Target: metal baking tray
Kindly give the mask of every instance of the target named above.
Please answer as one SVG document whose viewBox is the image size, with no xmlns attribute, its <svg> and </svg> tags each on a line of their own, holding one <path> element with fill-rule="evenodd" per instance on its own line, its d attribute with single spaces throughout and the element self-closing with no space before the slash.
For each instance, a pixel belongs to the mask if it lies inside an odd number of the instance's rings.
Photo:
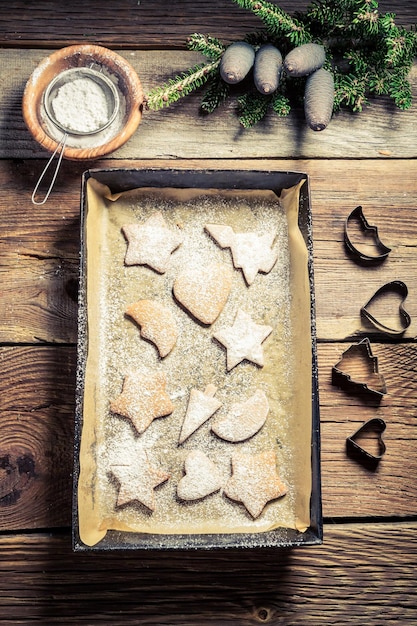
<svg viewBox="0 0 417 626">
<path fill-rule="evenodd" d="M 320 466 L 320 429 L 314 295 L 312 225 L 309 180 L 305 173 L 293 172 L 197 169 L 116 169 L 92 169 L 85 172 L 82 178 L 81 211 L 81 253 L 79 287 L 79 328 L 76 403 L 73 505 L 73 550 L 78 551 L 89 550 L 98 551 L 151 549 L 189 549 L 285 547 L 320 544 L 322 540 L 322 520 Z M 310 296 L 308 309 L 311 343 L 306 367 L 312 382 L 311 389 L 311 432 L 309 436 L 309 455 L 311 449 L 311 491 L 309 501 L 309 522 L 302 531 L 284 526 L 261 532 L 169 533 L 135 532 L 109 529 L 104 537 L 94 545 L 88 545 L 81 540 L 79 529 L 79 500 L 80 452 L 83 434 L 85 391 L 85 375 L 89 349 L 89 337 L 87 283 L 87 241 L 86 222 L 89 210 L 87 188 L 90 179 L 108 187 L 112 194 L 118 194 L 132 190 L 147 188 L 161 189 L 236 190 L 272 191 L 279 196 L 283 191 L 298 186 L 298 226 L 307 251 L 307 270 Z"/>
</svg>

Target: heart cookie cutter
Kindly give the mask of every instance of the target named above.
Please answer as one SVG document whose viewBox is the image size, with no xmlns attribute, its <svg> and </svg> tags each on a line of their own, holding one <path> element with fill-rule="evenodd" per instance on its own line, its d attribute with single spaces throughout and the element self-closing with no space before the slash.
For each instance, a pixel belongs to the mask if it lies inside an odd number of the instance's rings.
<svg viewBox="0 0 417 626">
<path fill-rule="evenodd" d="M 342 355 L 341 359 L 332 369 L 332 383 L 349 391 L 367 392 L 381 399 L 383 395 L 387 393 L 384 377 L 379 373 L 378 364 L 378 359 L 372 353 L 370 342 L 368 338 L 364 338 L 362 341 L 349 347 Z M 360 360 L 365 363 L 365 366 L 368 371 L 369 381 L 355 380 L 355 374 L 345 372 L 346 367 L 352 366 L 356 360 Z"/>
<path fill-rule="evenodd" d="M 363 212 L 362 206 L 357 206 L 349 215 L 345 221 L 344 236 L 345 246 L 356 260 L 368 264 L 372 264 L 379 263 L 385 260 L 392 249 L 388 247 L 380 240 L 377 227 L 369 224 Z M 353 244 L 349 232 L 349 225 L 354 221 L 359 223 L 362 231 L 365 235 L 369 234 L 372 235 L 376 251 L 376 254 L 368 254 L 361 250 Z"/>
<path fill-rule="evenodd" d="M 411 324 L 411 317 L 405 309 L 403 304 L 408 294 L 408 290 L 407 286 L 403 281 L 395 280 L 382 285 L 360 310 L 361 315 L 378 330 L 384 333 L 395 336 L 402 335 Z M 402 300 L 399 306 L 399 313 L 402 324 L 402 328 L 393 328 L 379 321 L 369 310 L 371 303 L 379 299 L 390 292 L 398 293 L 402 299 Z"/>
<path fill-rule="evenodd" d="M 382 437 L 382 435 L 386 428 L 386 424 L 384 420 L 380 418 L 372 418 L 359 427 L 353 434 L 346 439 L 346 449 L 348 453 L 358 458 L 362 461 L 374 467 L 377 466 L 386 451 L 386 446 Z M 377 435 L 378 437 L 378 453 L 372 453 L 357 441 L 362 435 L 366 435 L 367 433 Z"/>
</svg>

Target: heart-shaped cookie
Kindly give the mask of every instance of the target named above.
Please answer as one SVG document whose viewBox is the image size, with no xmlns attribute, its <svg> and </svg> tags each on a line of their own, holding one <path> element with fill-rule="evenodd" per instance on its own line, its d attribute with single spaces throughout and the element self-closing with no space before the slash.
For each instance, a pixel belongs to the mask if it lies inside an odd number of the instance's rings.
<svg viewBox="0 0 417 626">
<path fill-rule="evenodd" d="M 187 268 L 179 274 L 174 283 L 173 288 L 175 299 L 197 319 L 203 323 L 209 325 L 215 321 L 223 309 L 229 296 L 232 284 L 233 274 L 232 269 L 223 264 L 217 263 L 213 263 L 207 266 Z"/>
<path fill-rule="evenodd" d="M 372 418 L 366 422 L 346 440 L 346 446 L 347 452 L 360 459 L 367 464 L 374 467 L 378 464 L 385 452 L 386 448 L 382 435 L 386 428 L 386 422 L 380 418 Z"/>
<path fill-rule="evenodd" d="M 185 474 L 178 483 L 177 490 L 177 494 L 180 499 L 188 501 L 201 499 L 212 493 L 216 492 L 221 488 L 222 484 L 220 473 L 215 463 L 209 459 L 201 450 L 191 450 L 186 457 L 184 466 Z"/>
</svg>

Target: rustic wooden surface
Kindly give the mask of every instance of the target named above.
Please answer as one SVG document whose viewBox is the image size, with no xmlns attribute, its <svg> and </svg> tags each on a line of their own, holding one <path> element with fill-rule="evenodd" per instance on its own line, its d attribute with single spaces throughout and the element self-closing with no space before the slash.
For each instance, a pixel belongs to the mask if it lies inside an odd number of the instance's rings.
<svg viewBox="0 0 417 626">
<path fill-rule="evenodd" d="M 416 104 L 407 112 L 394 111 L 385 100 L 375 102 L 361 115 L 338 114 L 324 134 L 306 130 L 299 110 L 286 119 L 272 118 L 250 132 L 239 129 L 232 102 L 208 119 L 198 115 L 199 95 L 158 113 L 147 111 L 135 137 L 107 159 L 90 163 L 64 162 L 49 202 L 40 208 L 31 205 L 31 192 L 48 157 L 29 135 L 22 120 L 20 105 L 25 82 L 40 60 L 53 49 L 76 42 L 94 42 L 116 49 L 134 65 L 146 91 L 202 58 L 185 50 L 185 39 L 191 32 L 207 32 L 227 42 L 260 26 L 256 19 L 227 0 L 162 3 L 131 0 L 28 3 L 22 0 L 0 4 L 0 457 L 0 624 L 153 624 L 157 625 L 252 624 L 416 624 L 415 570 L 417 563 L 416 521 L 417 425 L 417 219 Z M 313 219 L 322 450 L 324 545 L 290 551 L 154 553 L 92 555 L 71 553 L 70 538 L 78 279 L 80 174 L 89 167 L 150 167 L 295 170 L 309 173 Z M 348 393 L 332 384 L 331 371 L 349 345 L 368 335 L 388 390 L 379 403 L 365 395 Z M 403 280 L 410 289 L 405 305 L 413 321 L 402 337 L 392 339 L 364 325 L 359 310 L 379 287 L 391 280 Z M 381 240 L 393 250 L 380 266 L 364 267 L 354 262 L 343 246 L 343 229 L 348 213 L 361 204 L 369 223 L 377 224 Z M 346 455 L 345 439 L 368 419 L 384 418 L 387 452 L 374 472 Z M 404 26 L 417 22 L 415 0 L 383 1 L 380 10 L 394 11 Z M 305 9 L 306 1 L 280 2 L 286 10 Z M 414 96 L 417 90 L 417 68 L 411 74 Z M 395 310 L 390 302 L 383 314 Z"/>
</svg>

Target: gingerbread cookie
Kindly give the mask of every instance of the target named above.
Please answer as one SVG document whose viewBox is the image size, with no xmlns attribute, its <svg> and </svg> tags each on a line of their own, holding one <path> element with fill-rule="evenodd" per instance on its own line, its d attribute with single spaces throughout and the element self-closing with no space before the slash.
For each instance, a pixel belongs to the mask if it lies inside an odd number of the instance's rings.
<svg viewBox="0 0 417 626">
<path fill-rule="evenodd" d="M 276 235 L 276 230 L 260 235 L 253 232 L 241 233 L 235 233 L 231 227 L 226 225 L 208 224 L 204 227 L 221 248 L 230 248 L 235 269 L 242 269 L 246 281 L 248 285 L 252 284 L 258 272 L 269 273 L 276 263 L 278 256 L 278 250 L 272 248 Z"/>
<path fill-rule="evenodd" d="M 130 420 L 139 434 L 143 433 L 154 420 L 159 417 L 164 417 L 172 413 L 174 407 L 166 391 L 166 378 L 164 373 L 160 372 L 154 372 L 146 375 L 138 372 L 131 372 L 125 377 L 121 394 L 115 400 L 111 401 L 110 406 L 111 411 Z"/>
<path fill-rule="evenodd" d="M 139 502 L 145 506 L 151 511 L 156 509 L 155 488 L 170 478 L 170 474 L 159 469 L 151 464 L 145 454 L 143 458 L 137 459 L 133 462 L 125 465 L 111 465 L 111 472 L 119 484 L 117 503 L 119 507 L 135 501 Z"/>
<path fill-rule="evenodd" d="M 167 271 L 171 255 L 181 244 L 183 239 L 180 233 L 170 229 L 161 212 L 155 212 L 142 224 L 129 223 L 123 226 L 122 231 L 126 238 L 128 243 L 125 259 L 125 265 L 147 265 L 162 275 Z"/>
<path fill-rule="evenodd" d="M 254 519 L 260 516 L 266 504 L 270 501 L 284 496 L 287 490 L 278 475 L 276 465 L 276 454 L 272 449 L 258 454 L 254 454 L 238 451 L 233 454 L 232 459 L 232 476 L 228 481 L 224 489 L 224 493 L 231 499 L 242 503 Z"/>
<path fill-rule="evenodd" d="M 258 389 L 249 399 L 244 402 L 238 403 L 233 403 L 229 412 L 225 417 L 213 425 L 211 429 L 215 434 L 226 441 L 234 443 L 244 441 L 255 435 L 262 427 L 265 423 L 269 410 L 269 405 L 268 400 L 264 392 Z"/>
<path fill-rule="evenodd" d="M 161 359 L 166 356 L 171 352 L 175 345 L 178 337 L 177 325 L 173 314 L 168 307 L 155 300 L 151 300 L 143 299 L 129 306 L 125 311 L 126 315 L 131 316 L 140 327 L 140 335 L 154 344 L 158 350 Z"/>
<path fill-rule="evenodd" d="M 270 326 L 257 324 L 253 321 L 250 315 L 239 308 L 233 325 L 222 329 L 214 334 L 214 338 L 226 347 L 227 355 L 226 360 L 228 372 L 245 359 L 254 363 L 261 367 L 264 365 L 264 360 L 262 344 L 265 339 L 269 336 L 273 329 Z"/>
<path fill-rule="evenodd" d="M 188 453 L 184 465 L 185 474 L 178 483 L 177 488 L 177 495 L 182 500 L 190 501 L 201 499 L 217 491 L 221 488 L 222 484 L 220 473 L 215 463 L 208 458 L 202 451 L 197 450 L 193 450 Z"/>
<path fill-rule="evenodd" d="M 183 270 L 174 282 L 173 291 L 174 295 L 178 302 L 184 306 L 193 316 L 203 323 L 209 325 L 215 321 L 223 309 L 229 296 L 232 284 L 233 274 L 231 270 L 225 264 L 213 263 L 206 266 L 194 268 L 190 267 Z"/>
<path fill-rule="evenodd" d="M 179 443 L 181 444 L 219 409 L 222 403 L 214 397 L 217 390 L 216 386 L 209 384 L 203 392 L 196 389 L 191 389 L 189 400 L 179 439 Z"/>
</svg>

